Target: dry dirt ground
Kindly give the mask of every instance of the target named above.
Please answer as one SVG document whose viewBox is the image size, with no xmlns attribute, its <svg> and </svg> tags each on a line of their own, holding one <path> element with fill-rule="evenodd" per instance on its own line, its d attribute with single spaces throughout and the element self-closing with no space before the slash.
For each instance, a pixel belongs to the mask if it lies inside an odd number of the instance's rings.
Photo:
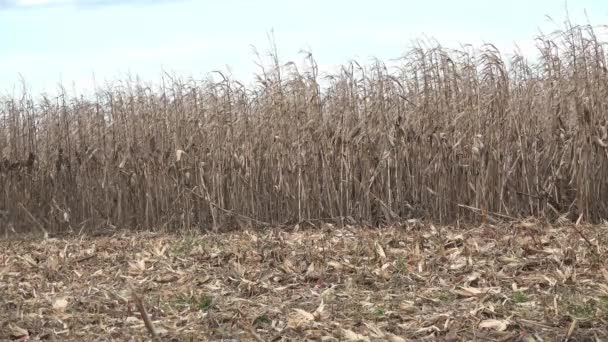
<svg viewBox="0 0 608 342">
<path fill-rule="evenodd" d="M 11 238 L 0 241 L 0 340 L 93 341 L 97 340 L 224 341 L 407 341 L 416 340 L 445 341 L 477 340 L 484 341 L 608 341 L 608 226 L 544 226 L 530 221 L 510 225 L 457 228 L 410 223 L 397 227 L 377 229 L 326 226 L 299 230 L 291 229 L 212 234 L 117 233 L 110 236 L 39 239 Z"/>
</svg>

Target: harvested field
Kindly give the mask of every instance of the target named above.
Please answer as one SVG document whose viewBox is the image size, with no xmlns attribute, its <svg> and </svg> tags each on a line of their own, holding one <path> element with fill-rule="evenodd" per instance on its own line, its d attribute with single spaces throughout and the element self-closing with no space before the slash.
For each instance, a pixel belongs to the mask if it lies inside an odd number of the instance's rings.
<svg viewBox="0 0 608 342">
<path fill-rule="evenodd" d="M 607 226 L 546 225 L 531 221 L 508 225 L 467 227 L 438 227 L 410 221 L 407 225 L 381 229 L 323 226 L 312 229 L 245 231 L 217 234 L 116 233 L 110 236 L 7 240 L 0 241 L 0 339 L 5 340 L 26 338 L 64 341 L 115 340 L 151 340 L 151 329 L 161 340 L 174 341 L 206 340 L 282 341 L 307 339 L 329 341 L 477 340 L 506 341 L 608 340 L 608 311 Z M 141 299 L 153 328 L 147 329 L 136 304 Z"/>
</svg>

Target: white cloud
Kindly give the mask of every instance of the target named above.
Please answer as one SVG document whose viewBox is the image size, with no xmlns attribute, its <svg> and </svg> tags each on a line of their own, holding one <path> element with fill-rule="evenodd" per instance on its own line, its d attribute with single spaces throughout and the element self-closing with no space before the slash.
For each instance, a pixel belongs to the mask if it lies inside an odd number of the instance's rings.
<svg viewBox="0 0 608 342">
<path fill-rule="evenodd" d="M 47 6 L 62 5 L 67 4 L 71 2 L 70 0 L 19 0 L 14 4 L 17 6 L 27 7 L 36 6 Z"/>
<path fill-rule="evenodd" d="M 170 3 L 183 0 L 0 0 L 0 10 L 13 8 L 18 9 L 30 9 L 54 7 L 67 6 L 75 6 L 83 8 L 90 7 L 94 8 L 104 6 L 129 5 L 144 5 L 166 3 Z"/>
</svg>

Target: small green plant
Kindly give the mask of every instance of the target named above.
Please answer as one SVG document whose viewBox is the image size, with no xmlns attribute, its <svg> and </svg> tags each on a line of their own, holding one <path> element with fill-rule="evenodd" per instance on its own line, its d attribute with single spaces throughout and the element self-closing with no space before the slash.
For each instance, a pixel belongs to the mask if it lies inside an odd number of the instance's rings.
<svg viewBox="0 0 608 342">
<path fill-rule="evenodd" d="M 439 301 L 446 302 L 451 300 L 452 298 L 452 297 L 449 293 L 445 292 L 441 292 L 437 298 Z"/>
<path fill-rule="evenodd" d="M 385 310 L 383 308 L 379 308 L 375 310 L 375 315 L 379 317 L 384 317 L 385 315 Z"/>
<path fill-rule="evenodd" d="M 608 295 L 604 296 L 600 296 L 598 302 L 599 300 L 600 305 L 604 310 L 608 310 Z"/>
<path fill-rule="evenodd" d="M 259 316 L 254 320 L 253 324 L 254 326 L 259 325 L 266 325 L 271 324 L 271 320 L 270 319 L 267 315 L 264 314 Z"/>
<path fill-rule="evenodd" d="M 200 298 L 196 305 L 197 309 L 205 311 L 212 307 L 213 302 L 213 298 L 209 296 L 204 296 Z"/>
<path fill-rule="evenodd" d="M 185 235 L 182 239 L 178 240 L 175 244 L 172 245 L 170 251 L 172 255 L 179 256 L 185 256 L 191 253 L 194 248 L 203 242 L 194 235 Z"/>
<path fill-rule="evenodd" d="M 407 263 L 406 259 L 402 256 L 399 256 L 394 265 L 395 269 L 400 273 L 406 273 L 407 269 Z"/>
<path fill-rule="evenodd" d="M 523 303 L 528 301 L 529 300 L 527 295 L 523 292 L 521 291 L 517 291 L 513 293 L 513 301 L 516 303 Z"/>
<path fill-rule="evenodd" d="M 212 307 L 213 303 L 213 297 L 206 295 L 195 296 L 197 295 L 184 296 L 186 295 L 180 295 L 176 302 L 179 305 L 183 305 L 188 306 L 197 310 L 203 311 L 207 311 Z"/>
<path fill-rule="evenodd" d="M 569 313 L 574 317 L 583 319 L 593 317 L 595 312 L 595 307 L 592 302 L 587 302 L 589 303 L 572 304 L 569 308 Z"/>
</svg>

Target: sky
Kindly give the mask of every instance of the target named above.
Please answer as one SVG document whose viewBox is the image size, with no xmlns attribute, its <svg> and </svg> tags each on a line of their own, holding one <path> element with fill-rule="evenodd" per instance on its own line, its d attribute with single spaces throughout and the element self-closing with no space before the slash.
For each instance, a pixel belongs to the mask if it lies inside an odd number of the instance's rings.
<svg viewBox="0 0 608 342">
<path fill-rule="evenodd" d="M 273 34 L 282 62 L 303 60 L 302 50 L 311 51 L 323 72 L 331 72 L 336 66 L 354 59 L 364 62 L 374 57 L 386 60 L 400 57 L 419 39 L 433 38 L 444 46 L 457 48 L 464 43 L 478 47 L 485 43 L 493 43 L 506 55 L 514 51 L 516 43 L 524 54 L 535 54 L 534 38 L 541 31 L 548 33 L 562 27 L 567 13 L 573 23 L 603 25 L 608 24 L 608 3 L 604 0 L 579 0 L 567 2 L 560 0 L 515 0 L 505 1 L 473 0 L 367 0 L 313 0 L 301 1 L 279 0 L 45 0 L 0 0 L 0 94 L 20 93 L 22 78 L 31 92 L 56 92 L 59 83 L 78 92 L 86 92 L 105 83 L 137 75 L 147 81 L 157 82 L 163 72 L 201 79 L 214 70 L 228 71 L 237 79 L 248 83 L 257 70 L 252 45 L 262 53 L 269 49 L 269 33 Z"/>
</svg>

